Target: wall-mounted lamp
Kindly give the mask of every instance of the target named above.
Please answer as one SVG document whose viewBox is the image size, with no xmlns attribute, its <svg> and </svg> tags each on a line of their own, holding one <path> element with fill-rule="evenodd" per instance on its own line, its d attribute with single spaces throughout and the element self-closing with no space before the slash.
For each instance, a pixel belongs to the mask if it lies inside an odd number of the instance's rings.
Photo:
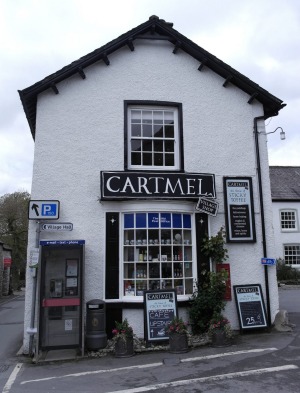
<svg viewBox="0 0 300 393">
<path fill-rule="evenodd" d="M 267 135 L 273 133 L 274 133 L 279 129 L 281 130 L 280 134 L 280 138 L 281 140 L 285 140 L 286 138 L 285 133 L 282 128 L 283 127 L 278 127 L 273 131 L 265 133 Z"/>
</svg>

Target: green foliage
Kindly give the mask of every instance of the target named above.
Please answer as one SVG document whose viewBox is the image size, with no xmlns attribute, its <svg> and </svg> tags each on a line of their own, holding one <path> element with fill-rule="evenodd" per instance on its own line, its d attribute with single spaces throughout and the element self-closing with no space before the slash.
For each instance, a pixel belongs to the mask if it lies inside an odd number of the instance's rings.
<svg viewBox="0 0 300 393">
<path fill-rule="evenodd" d="M 224 296 L 226 288 L 224 273 L 220 272 L 216 273 L 210 271 L 207 275 L 207 279 L 205 283 L 197 284 L 197 288 L 190 299 L 189 317 L 192 324 L 192 329 L 194 334 L 199 334 L 207 332 L 210 326 L 210 322 L 214 315 L 221 314 L 221 313 L 225 306 Z"/>
<path fill-rule="evenodd" d="M 276 267 L 277 271 L 277 280 L 280 281 L 290 281 L 288 280 L 295 281 L 300 280 L 300 272 L 298 269 L 286 264 L 284 260 L 279 258 L 280 259 L 277 259 Z"/>
<path fill-rule="evenodd" d="M 221 263 L 228 259 L 228 251 L 225 247 L 226 239 L 226 235 L 225 231 L 223 227 L 221 227 L 217 234 L 217 235 L 209 237 L 206 235 L 203 240 L 201 246 L 201 252 L 206 256 L 211 258 L 212 262 Z"/>
<path fill-rule="evenodd" d="M 114 334 L 113 339 L 116 340 L 119 338 L 121 338 L 126 341 L 126 337 L 132 336 L 133 334 L 133 330 L 131 326 L 129 324 L 127 319 L 125 319 L 121 322 L 119 322 L 115 321 L 115 328 L 112 330 L 113 336 Z"/>
<path fill-rule="evenodd" d="M 11 194 L 6 194 L 0 197 L 0 240 L 11 248 L 12 248 L 12 261 L 13 287 L 16 289 L 19 285 L 19 281 L 24 278 L 25 273 L 27 248 L 28 226 L 28 205 L 30 198 L 30 193 L 23 191 L 25 192 L 15 192 Z"/>
</svg>

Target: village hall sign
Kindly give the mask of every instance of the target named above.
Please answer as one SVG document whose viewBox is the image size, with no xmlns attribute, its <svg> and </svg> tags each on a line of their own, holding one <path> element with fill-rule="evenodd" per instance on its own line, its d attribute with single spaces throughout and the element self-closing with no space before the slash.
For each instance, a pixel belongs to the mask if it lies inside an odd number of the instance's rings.
<svg viewBox="0 0 300 393">
<path fill-rule="evenodd" d="M 216 198 L 215 187 L 215 179 L 213 174 L 185 173 L 170 173 L 146 172 L 106 172 L 102 171 L 100 174 L 101 180 L 101 200 L 132 199 L 197 199 L 200 197 Z"/>
</svg>

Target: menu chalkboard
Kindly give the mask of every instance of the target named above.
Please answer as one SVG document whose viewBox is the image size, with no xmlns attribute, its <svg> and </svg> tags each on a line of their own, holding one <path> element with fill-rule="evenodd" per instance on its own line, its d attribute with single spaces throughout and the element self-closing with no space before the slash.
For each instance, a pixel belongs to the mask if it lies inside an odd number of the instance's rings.
<svg viewBox="0 0 300 393">
<path fill-rule="evenodd" d="M 177 296 L 175 290 L 158 290 L 154 291 L 144 291 L 144 310 L 145 332 L 145 337 L 147 342 L 156 341 L 168 340 L 169 336 L 165 330 L 166 326 L 168 326 L 174 317 L 177 316 Z"/>
<path fill-rule="evenodd" d="M 234 290 L 236 302 L 240 325 L 241 329 L 250 329 L 267 328 L 266 313 L 260 284 L 256 284 L 250 285 L 242 285 L 234 286 Z"/>
</svg>

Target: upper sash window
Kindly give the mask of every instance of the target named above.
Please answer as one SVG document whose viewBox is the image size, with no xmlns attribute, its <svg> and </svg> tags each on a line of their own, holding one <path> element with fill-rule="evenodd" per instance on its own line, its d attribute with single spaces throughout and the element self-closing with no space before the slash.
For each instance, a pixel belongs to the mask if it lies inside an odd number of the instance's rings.
<svg viewBox="0 0 300 393">
<path fill-rule="evenodd" d="M 179 129 L 179 111 L 178 107 L 168 106 L 152 106 L 128 105 L 127 110 L 127 165 L 128 169 L 159 170 L 178 170 L 182 169 L 180 159 L 181 140 Z"/>
</svg>

